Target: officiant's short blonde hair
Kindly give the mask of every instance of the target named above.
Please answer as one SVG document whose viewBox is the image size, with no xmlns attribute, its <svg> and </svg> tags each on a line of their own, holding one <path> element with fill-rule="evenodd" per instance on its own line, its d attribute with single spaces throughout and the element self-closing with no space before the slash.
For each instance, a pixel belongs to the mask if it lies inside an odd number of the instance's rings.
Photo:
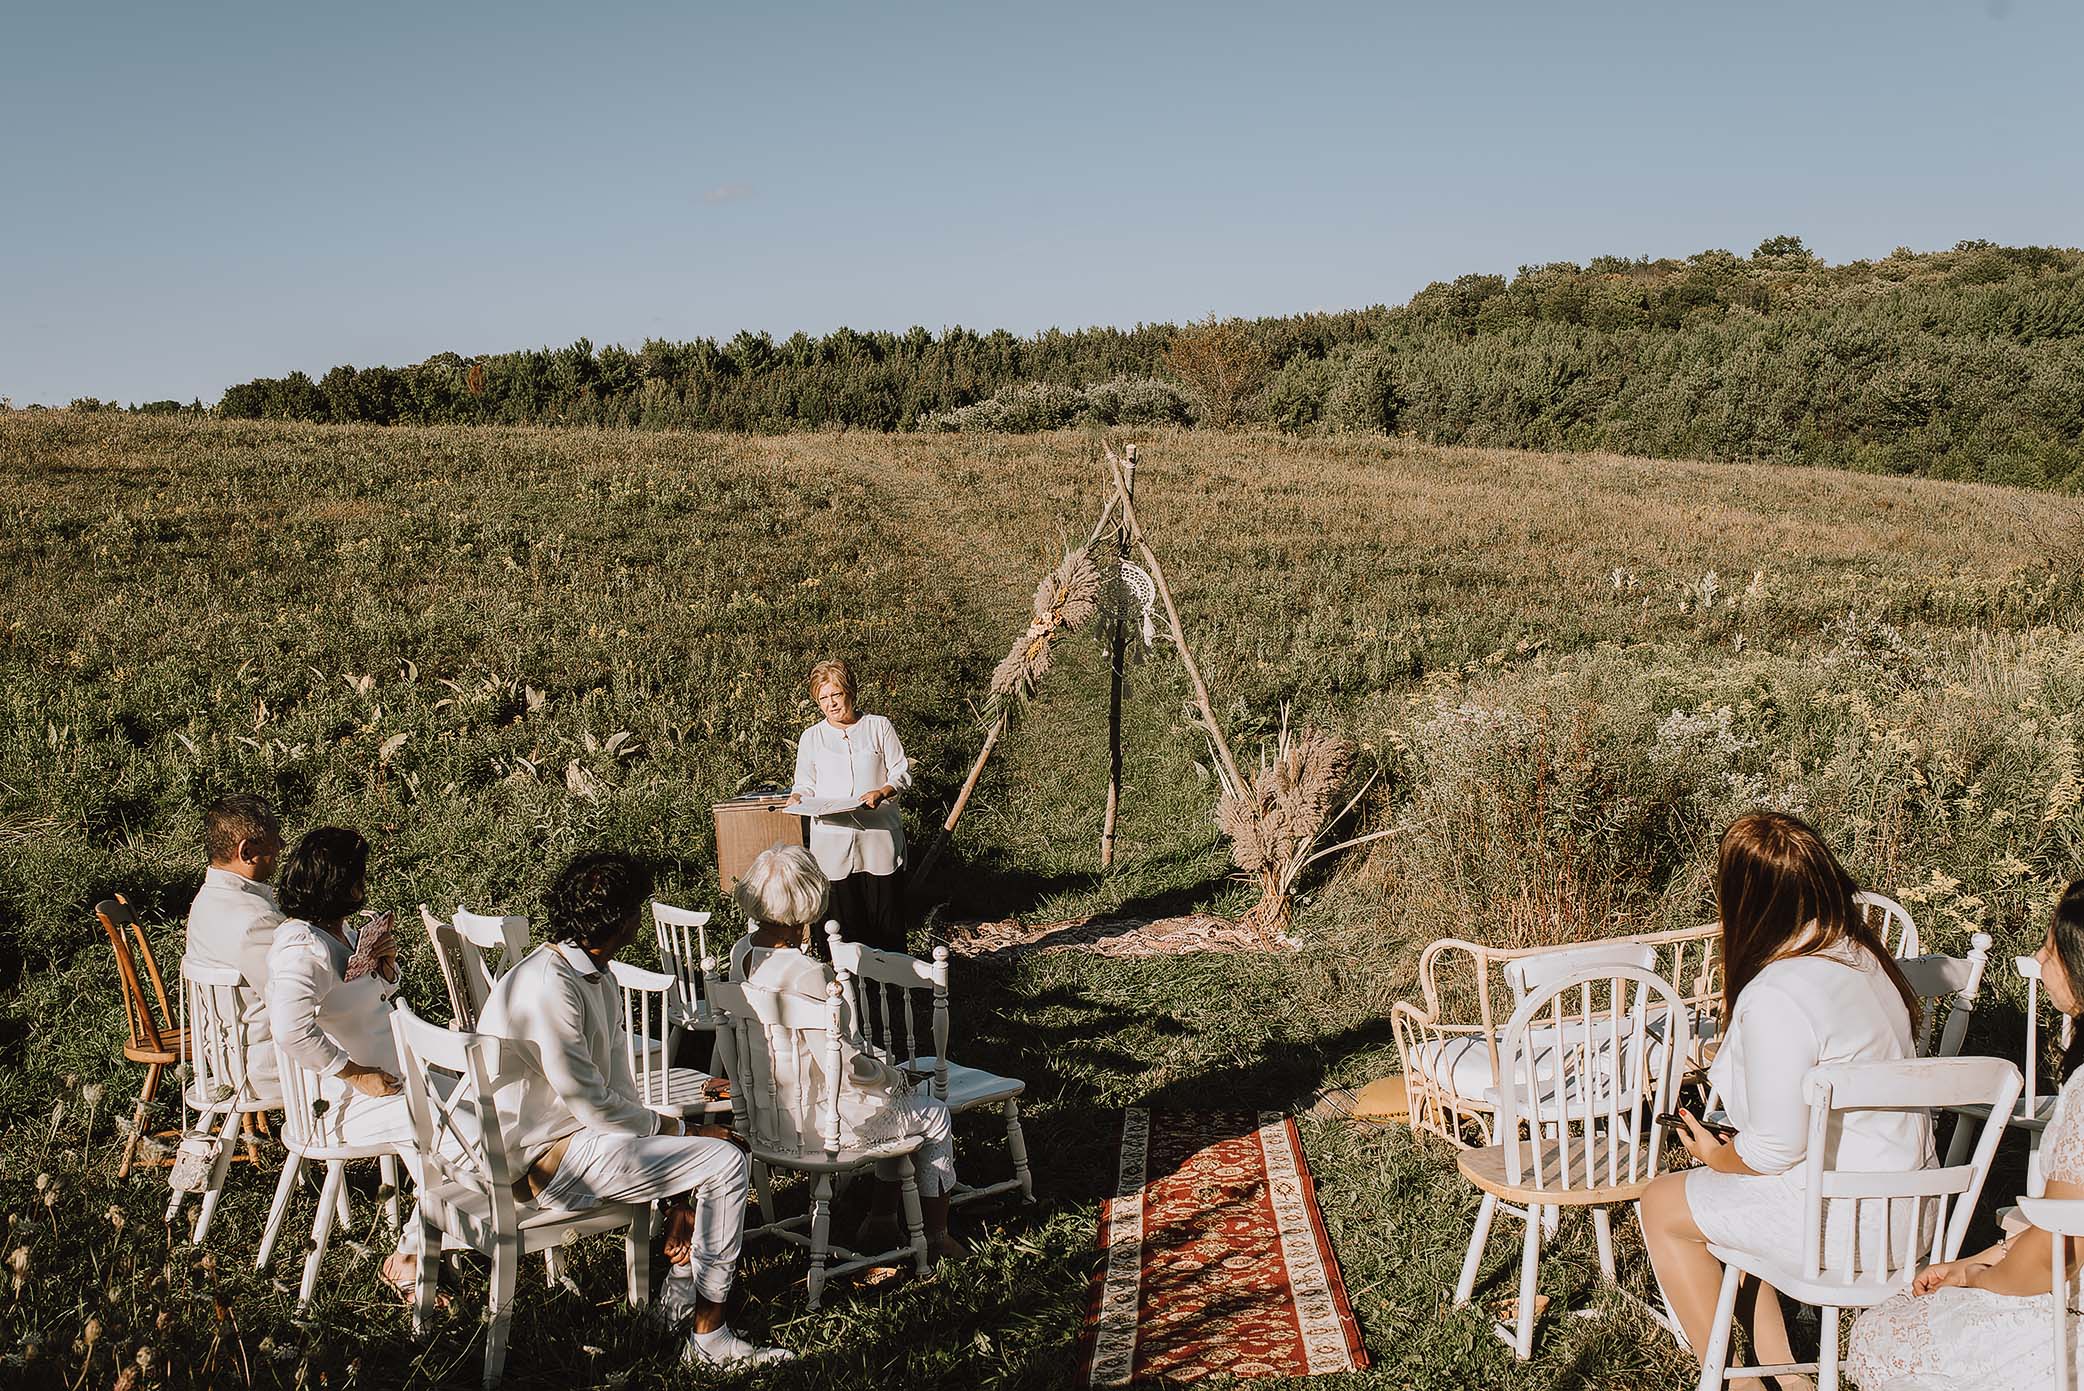
<svg viewBox="0 0 2084 1391">
<path fill-rule="evenodd" d="M 814 928 L 827 907 L 830 893 L 829 881 L 810 852 L 801 846 L 775 846 L 758 855 L 734 888 L 734 901 L 749 920 L 774 926 L 794 928 Z"/>
<path fill-rule="evenodd" d="M 809 685 L 813 700 L 817 699 L 819 691 L 827 683 L 836 684 L 850 702 L 857 700 L 857 689 L 856 678 L 849 664 L 842 658 L 829 658 L 815 664 L 809 674 Z"/>
</svg>

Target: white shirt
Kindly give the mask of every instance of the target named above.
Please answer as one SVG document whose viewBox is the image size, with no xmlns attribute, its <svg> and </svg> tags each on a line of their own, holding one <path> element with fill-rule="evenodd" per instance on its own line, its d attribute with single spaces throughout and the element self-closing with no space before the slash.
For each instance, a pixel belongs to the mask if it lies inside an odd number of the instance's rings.
<svg viewBox="0 0 2084 1391">
<path fill-rule="evenodd" d="M 494 1101 L 505 1133 L 523 1166 L 533 1165 L 555 1142 L 582 1129 L 646 1137 L 659 1132 L 659 1116 L 643 1104 L 624 1051 L 621 994 L 611 974 L 596 967 L 582 950 L 570 943 L 549 943 L 537 948 L 497 980 L 480 1017 L 479 1032 L 526 1044 L 522 1077 L 500 1089 Z"/>
<path fill-rule="evenodd" d="M 799 740 L 792 792 L 805 797 L 854 799 L 887 785 L 901 792 L 913 785 L 909 762 L 888 718 L 864 713 L 843 730 L 825 720 L 805 731 Z M 905 845 L 901 813 L 894 800 L 886 800 L 875 808 L 811 818 L 809 848 L 829 880 L 858 872 L 888 876 L 903 864 Z"/>
<path fill-rule="evenodd" d="M 228 869 L 209 867 L 188 913 L 185 954 L 199 964 L 239 970 L 246 986 L 241 992 L 243 1022 L 248 1043 L 247 1077 L 257 1095 L 272 1096 L 278 1093 L 276 1062 L 268 1020 L 268 961 L 276 928 L 284 921 L 272 887 Z"/>
<path fill-rule="evenodd" d="M 1849 942 L 1830 953 L 1786 958 L 1768 963 L 1740 993 L 1726 1039 L 1709 1069 L 1710 1080 L 1719 1090 L 1731 1124 L 1737 1127 L 1736 1152 L 1753 1171 L 1763 1174 L 1785 1173 L 1803 1163 L 1808 1149 L 1809 1105 L 1803 1086 L 1808 1072 L 1819 1065 L 1914 1058 L 1915 1043 L 1907 1007 L 1885 970 L 1863 949 Z M 1923 1167 L 1931 1157 L 1929 1116 L 1925 1111 L 1855 1110 L 1833 1117 L 1827 1159 L 1842 1171 L 1897 1172 Z"/>
<path fill-rule="evenodd" d="M 345 942 L 301 919 L 290 919 L 277 926 L 267 964 L 269 1010 L 276 1043 L 292 1062 L 324 1078 L 336 1077 L 351 1062 L 399 1076 L 402 1069 L 390 1027 L 390 1001 L 396 987 L 374 972 L 349 983 L 343 976 L 360 931 L 347 926 Z M 325 1088 L 321 1094 L 335 1096 L 339 1088 Z"/>
</svg>

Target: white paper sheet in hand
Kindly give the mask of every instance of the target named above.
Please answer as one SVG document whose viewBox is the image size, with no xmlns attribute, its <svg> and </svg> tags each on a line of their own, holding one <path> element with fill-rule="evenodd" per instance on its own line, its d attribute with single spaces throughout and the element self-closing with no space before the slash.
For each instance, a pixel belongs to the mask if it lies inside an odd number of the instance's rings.
<svg viewBox="0 0 2084 1391">
<path fill-rule="evenodd" d="M 865 804 L 858 798 L 806 798 L 783 808 L 787 812 L 803 816 L 824 816 L 862 809 Z"/>
</svg>

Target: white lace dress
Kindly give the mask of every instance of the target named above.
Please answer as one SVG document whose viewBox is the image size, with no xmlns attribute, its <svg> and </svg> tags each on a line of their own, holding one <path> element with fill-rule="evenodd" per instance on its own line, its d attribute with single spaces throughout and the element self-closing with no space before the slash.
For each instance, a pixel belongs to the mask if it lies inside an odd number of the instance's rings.
<svg viewBox="0 0 2084 1391">
<path fill-rule="evenodd" d="M 2023 1297 L 1949 1286 L 1925 1296 L 1900 1295 L 1864 1313 L 1853 1327 L 1845 1370 L 1863 1391 L 2040 1391 L 2051 1383 L 2053 1294 Z M 2045 1180 L 2084 1184 L 2084 1104 L 2077 1100 L 2084 1072 L 2065 1082 L 2039 1151 L 2040 1170 Z M 2072 1312 L 2069 1339 L 2080 1374 L 2084 1372 L 2084 1348 L 2079 1348 L 2079 1318 Z"/>
</svg>

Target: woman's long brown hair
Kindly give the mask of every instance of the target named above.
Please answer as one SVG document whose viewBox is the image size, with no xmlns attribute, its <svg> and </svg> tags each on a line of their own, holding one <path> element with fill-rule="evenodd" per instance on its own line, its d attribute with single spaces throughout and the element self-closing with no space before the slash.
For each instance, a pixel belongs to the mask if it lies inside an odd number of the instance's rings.
<svg viewBox="0 0 2084 1391">
<path fill-rule="evenodd" d="M 1723 952 L 1725 1028 L 1744 989 L 1770 961 L 1784 957 L 1821 954 L 1849 939 L 1861 946 L 1880 964 L 1904 1000 L 1914 1035 L 1922 1018 L 1920 1000 L 1876 928 L 1870 925 L 1854 900 L 1858 888 L 1813 828 L 1794 816 L 1760 810 L 1741 816 L 1728 827 L 1720 841 L 1717 886 Z"/>
</svg>

